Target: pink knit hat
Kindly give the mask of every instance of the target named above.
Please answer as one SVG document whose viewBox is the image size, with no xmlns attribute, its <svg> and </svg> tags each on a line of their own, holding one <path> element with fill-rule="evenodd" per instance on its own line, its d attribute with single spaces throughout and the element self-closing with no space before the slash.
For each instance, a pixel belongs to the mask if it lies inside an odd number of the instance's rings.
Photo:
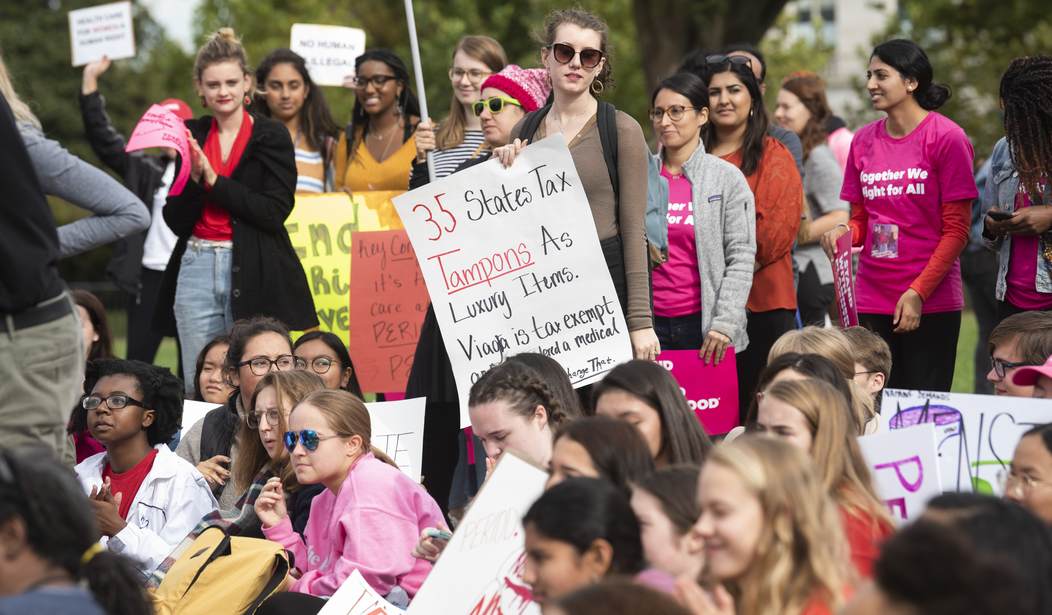
<svg viewBox="0 0 1052 615">
<path fill-rule="evenodd" d="M 480 89 L 491 88 L 499 89 L 519 101 L 526 112 L 532 112 L 544 105 L 551 88 L 547 78 L 547 70 L 538 68 L 526 69 L 514 64 L 509 64 L 499 72 L 490 76 L 483 83 Z"/>
</svg>

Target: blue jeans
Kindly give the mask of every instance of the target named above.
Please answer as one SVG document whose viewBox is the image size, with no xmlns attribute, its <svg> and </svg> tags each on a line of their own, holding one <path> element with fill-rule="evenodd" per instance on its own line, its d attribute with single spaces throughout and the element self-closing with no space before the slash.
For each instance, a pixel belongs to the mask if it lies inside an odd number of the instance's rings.
<svg viewBox="0 0 1052 615">
<path fill-rule="evenodd" d="M 702 329 L 702 321 L 700 312 L 691 315 L 679 317 L 668 317 L 654 316 L 654 328 L 662 350 L 699 350 L 704 342 L 704 333 Z"/>
<path fill-rule="evenodd" d="M 185 390 L 188 397 L 193 395 L 197 356 L 206 344 L 214 337 L 229 332 L 233 324 L 233 317 L 230 297 L 232 249 L 201 243 L 192 237 L 182 257 L 175 294 L 174 311 L 178 334 L 181 344 L 181 355 Z"/>
</svg>

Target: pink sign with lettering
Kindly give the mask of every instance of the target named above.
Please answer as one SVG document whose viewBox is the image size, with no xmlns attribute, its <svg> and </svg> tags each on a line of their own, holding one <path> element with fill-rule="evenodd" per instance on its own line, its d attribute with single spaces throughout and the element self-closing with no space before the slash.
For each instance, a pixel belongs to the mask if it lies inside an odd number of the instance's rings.
<svg viewBox="0 0 1052 615">
<path fill-rule="evenodd" d="M 858 325 L 858 320 L 854 282 L 852 271 L 852 249 L 851 244 L 852 232 L 847 232 L 837 239 L 832 265 L 834 277 L 834 286 L 838 309 L 840 325 L 845 328 Z"/>
<path fill-rule="evenodd" d="M 697 350 L 667 350 L 658 355 L 657 362 L 670 371 L 680 386 L 688 403 L 709 435 L 723 435 L 739 424 L 738 389 L 735 355 L 733 347 L 728 347 L 724 360 L 718 364 L 705 364 L 700 357 Z"/>
<path fill-rule="evenodd" d="M 187 181 L 190 171 L 190 151 L 185 123 L 168 109 L 155 103 L 146 112 L 135 127 L 125 148 L 127 152 L 156 147 L 174 148 L 178 151 L 181 161 L 178 174 L 169 191 L 169 195 L 175 196 L 180 194 Z"/>
</svg>

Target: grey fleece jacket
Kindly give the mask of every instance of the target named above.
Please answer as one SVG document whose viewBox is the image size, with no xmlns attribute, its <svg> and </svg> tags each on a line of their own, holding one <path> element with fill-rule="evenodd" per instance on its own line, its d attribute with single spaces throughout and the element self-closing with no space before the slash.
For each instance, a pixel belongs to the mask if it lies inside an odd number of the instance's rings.
<svg viewBox="0 0 1052 615">
<path fill-rule="evenodd" d="M 746 329 L 746 304 L 751 288 L 756 249 L 754 196 L 744 176 L 736 166 L 707 153 L 699 139 L 698 148 L 683 166 L 683 173 L 691 183 L 695 239 L 701 283 L 701 315 L 703 331 L 715 330 L 729 337 L 737 353 L 745 350 L 749 344 Z M 668 183 L 660 174 L 662 159 L 660 153 L 650 157 L 648 201 L 646 228 L 649 241 L 667 255 L 668 235 Z"/>
<path fill-rule="evenodd" d="M 95 214 L 57 228 L 60 245 L 60 257 L 72 256 L 146 230 L 150 223 L 149 209 L 141 200 L 110 175 L 72 155 L 56 141 L 46 138 L 39 129 L 30 124 L 20 123 L 18 127 L 43 190 L 47 195 L 56 196 Z"/>
</svg>

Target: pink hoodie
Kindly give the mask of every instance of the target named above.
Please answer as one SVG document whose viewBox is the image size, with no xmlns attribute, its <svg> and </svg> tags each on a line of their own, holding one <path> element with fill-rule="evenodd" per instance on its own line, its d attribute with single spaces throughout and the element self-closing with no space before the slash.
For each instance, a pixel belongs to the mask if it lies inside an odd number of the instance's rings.
<svg viewBox="0 0 1052 615">
<path fill-rule="evenodd" d="M 430 571 L 432 563 L 413 557 L 411 553 L 425 527 L 445 527 L 445 522 L 437 504 L 423 488 L 402 472 L 367 453 L 355 462 L 336 495 L 327 489 L 314 498 L 305 532 L 306 543 L 293 529 L 288 517 L 271 528 L 264 527 L 263 532 L 268 539 L 282 544 L 295 557 L 295 566 L 303 575 L 288 589 L 321 597 L 331 596 L 356 568 L 372 588 L 382 595 L 387 595 L 396 586 L 400 586 L 410 597 L 414 596 Z"/>
</svg>

